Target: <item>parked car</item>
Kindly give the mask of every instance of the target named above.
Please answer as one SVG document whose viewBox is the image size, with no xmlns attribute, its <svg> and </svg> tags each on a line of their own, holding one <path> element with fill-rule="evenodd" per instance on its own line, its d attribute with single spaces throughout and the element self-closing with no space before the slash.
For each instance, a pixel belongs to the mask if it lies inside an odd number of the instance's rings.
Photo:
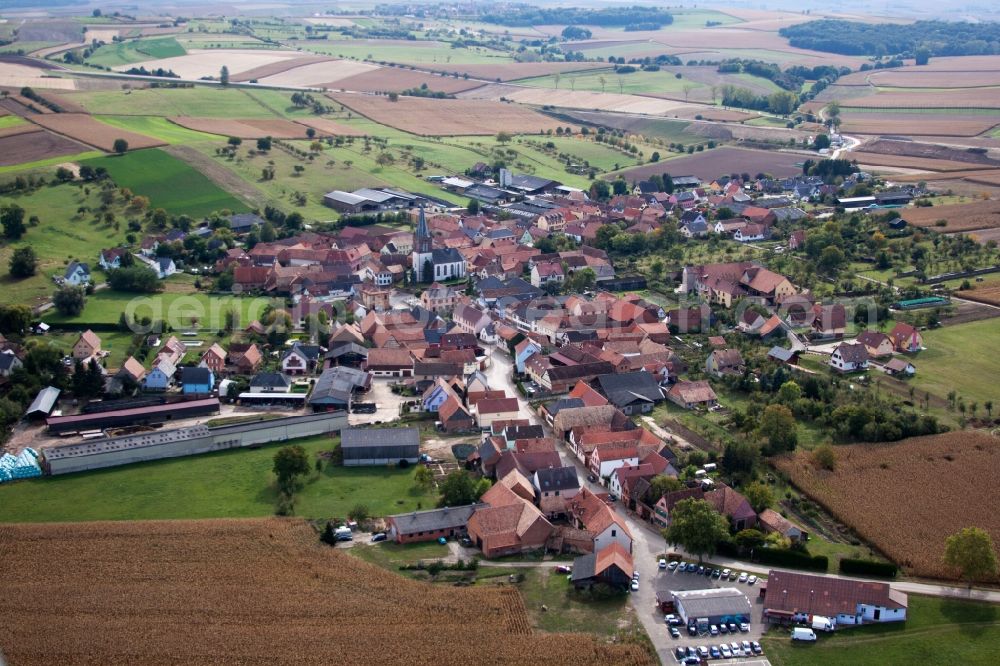
<svg viewBox="0 0 1000 666">
<path fill-rule="evenodd" d="M 567 574 L 572 573 L 572 567 L 565 565 L 558 565 L 555 570 L 559 573 Z"/>
<path fill-rule="evenodd" d="M 732 571 L 731 573 L 730 571 L 729 577 L 728 577 L 730 581 L 736 581 L 738 577 L 738 573 L 736 571 Z"/>
<path fill-rule="evenodd" d="M 750 627 L 749 623 L 745 622 L 741 622 L 739 626 L 740 631 L 744 633 L 749 632 L 750 628 Z"/>
<path fill-rule="evenodd" d="M 710 646 L 710 657 L 713 659 L 717 659 L 721 657 L 721 652 L 718 647 L 713 645 L 714 646 Z"/>
<path fill-rule="evenodd" d="M 757 581 L 757 576 L 753 575 L 752 575 L 748 577 L 747 583 L 750 585 L 754 585 Z"/>
<path fill-rule="evenodd" d="M 742 650 L 745 655 L 749 655 L 752 654 L 752 648 L 750 642 L 746 640 L 743 640 L 740 645 Z"/>
<path fill-rule="evenodd" d="M 670 571 L 674 571 L 678 569 L 680 564 L 676 561 L 674 561 L 667 564 L 667 569 Z"/>
<path fill-rule="evenodd" d="M 715 636 L 719 635 L 719 629 L 717 625 L 713 624 L 711 625 L 710 626 L 710 635 Z"/>
<path fill-rule="evenodd" d="M 720 644 L 719 648 L 723 658 L 732 658 L 733 654 L 729 646 L 725 644 Z"/>
<path fill-rule="evenodd" d="M 380 532 L 372 535 L 371 542 L 381 542 L 387 540 L 387 534 L 384 532 Z"/>
<path fill-rule="evenodd" d="M 728 628 L 726 624 L 724 623 L 720 623 L 718 627 L 719 629 L 719 633 L 723 634 L 727 634 L 728 632 Z"/>
<path fill-rule="evenodd" d="M 632 578 L 637 581 L 640 577 L 639 571 L 638 570 L 634 570 Z"/>
<path fill-rule="evenodd" d="M 662 570 L 667 568 L 667 563 L 665 559 L 661 557 L 658 561 L 658 568 Z"/>
<path fill-rule="evenodd" d="M 689 624 L 687 627 L 687 631 L 690 637 L 691 636 L 697 636 L 698 634 L 698 630 L 697 625 L 693 624 Z"/>
<path fill-rule="evenodd" d="M 746 573 L 741 573 L 738 578 L 738 582 L 741 583 L 746 583 L 748 579 L 748 574 Z"/>
<path fill-rule="evenodd" d="M 683 646 L 679 646 L 675 648 L 675 656 L 678 661 L 682 660 L 682 659 L 686 658 L 686 650 Z"/>
<path fill-rule="evenodd" d="M 587 479 L 588 481 L 593 483 L 597 481 L 597 476 L 591 473 L 592 474 L 588 474 Z"/>
<path fill-rule="evenodd" d="M 723 577 L 728 578 L 731 573 L 731 569 L 726 568 L 722 570 L 721 575 Z"/>
<path fill-rule="evenodd" d="M 705 573 L 706 569 L 704 566 L 698 566 L 697 571 L 698 574 L 702 574 L 703 575 Z"/>
<path fill-rule="evenodd" d="M 664 618 L 665 623 L 671 626 L 676 626 L 681 624 L 681 620 L 677 615 L 673 614 L 667 614 Z"/>
<path fill-rule="evenodd" d="M 716 569 L 712 571 L 711 577 L 715 579 L 720 579 L 721 577 L 721 572 L 717 569 Z"/>
<path fill-rule="evenodd" d="M 730 647 L 734 658 L 735 657 L 742 657 L 743 655 L 742 650 L 739 644 L 735 642 L 731 642 Z"/>
<path fill-rule="evenodd" d="M 630 589 L 634 592 L 639 590 L 639 583 L 637 579 L 633 579 L 631 583 Z"/>
<path fill-rule="evenodd" d="M 752 650 L 755 655 L 759 655 L 763 654 L 762 648 L 759 642 L 755 641 L 751 641 L 751 646 Z"/>
<path fill-rule="evenodd" d="M 707 646 L 698 646 L 697 651 L 699 656 L 703 659 L 708 658 L 710 653 Z"/>
<path fill-rule="evenodd" d="M 728 623 L 728 628 L 730 633 L 732 634 L 736 634 L 739 630 L 738 626 L 734 623 L 730 622 L 732 623 Z"/>
<path fill-rule="evenodd" d="M 669 632 L 672 638 L 676 639 L 680 638 L 680 634 L 679 630 L 675 627 L 671 626 L 670 628 L 669 626 Z"/>
</svg>

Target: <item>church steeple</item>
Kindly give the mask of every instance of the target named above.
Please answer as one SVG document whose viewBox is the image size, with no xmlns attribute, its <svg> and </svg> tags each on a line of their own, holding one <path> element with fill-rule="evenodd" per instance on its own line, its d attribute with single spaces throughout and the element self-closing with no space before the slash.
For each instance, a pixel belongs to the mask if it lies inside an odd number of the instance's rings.
<svg viewBox="0 0 1000 666">
<path fill-rule="evenodd" d="M 432 248 L 432 238 L 427 226 L 425 215 L 424 205 L 420 205 L 418 222 L 414 239 L 414 248 L 417 253 L 422 254 L 430 253 Z"/>
</svg>

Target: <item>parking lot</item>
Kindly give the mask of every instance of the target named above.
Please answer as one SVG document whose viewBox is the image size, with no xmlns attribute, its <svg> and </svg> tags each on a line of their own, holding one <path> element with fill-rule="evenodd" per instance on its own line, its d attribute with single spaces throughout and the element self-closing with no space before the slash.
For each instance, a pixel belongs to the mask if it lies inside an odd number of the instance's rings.
<svg viewBox="0 0 1000 666">
<path fill-rule="evenodd" d="M 737 625 L 735 634 L 731 632 L 729 627 L 716 626 L 716 633 L 712 634 L 710 629 L 693 636 L 689 634 L 688 628 L 682 622 L 675 627 L 678 635 L 671 639 L 671 653 L 674 660 L 680 662 L 677 648 L 683 648 L 687 654 L 689 648 L 696 650 L 700 647 L 708 649 L 715 647 L 720 653 L 716 658 L 710 651 L 707 658 L 711 660 L 728 661 L 739 661 L 745 663 L 767 664 L 766 655 L 743 655 L 742 643 L 759 641 L 765 629 L 762 618 L 763 606 L 758 600 L 759 588 L 757 583 L 751 585 L 749 575 L 740 583 L 738 570 L 736 580 L 725 580 L 693 572 L 665 569 L 658 569 L 653 584 L 660 599 L 669 599 L 672 592 L 720 588 L 735 588 L 744 593 L 751 603 L 751 615 L 748 631 L 742 631 Z M 725 657 L 720 647 L 723 643 L 729 647 L 734 641 L 740 648 L 740 656 Z M 662 631 L 671 636 L 670 627 L 664 619 Z"/>
</svg>

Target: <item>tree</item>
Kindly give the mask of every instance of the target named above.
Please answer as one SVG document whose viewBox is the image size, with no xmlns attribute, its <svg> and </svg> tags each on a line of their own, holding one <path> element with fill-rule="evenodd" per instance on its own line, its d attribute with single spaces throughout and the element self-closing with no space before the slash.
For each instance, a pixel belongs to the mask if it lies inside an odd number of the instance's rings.
<svg viewBox="0 0 1000 666">
<path fill-rule="evenodd" d="M 595 180 L 591 186 L 590 195 L 591 198 L 599 201 L 605 201 L 610 198 L 611 189 L 609 184 L 603 180 Z"/>
<path fill-rule="evenodd" d="M 740 441 L 726 444 L 720 463 L 722 470 L 732 475 L 740 475 L 751 477 L 759 461 L 759 450 L 754 444 Z"/>
<path fill-rule="evenodd" d="M 273 242 L 276 238 L 276 233 L 273 225 L 269 222 L 265 222 L 261 227 L 259 237 L 261 242 L 268 243 Z"/>
<path fill-rule="evenodd" d="M 271 150 L 272 146 L 272 138 L 269 136 L 265 137 L 257 138 L 256 146 L 259 151 L 267 151 Z"/>
<path fill-rule="evenodd" d="M 915 50 L 915 65 L 920 66 L 929 64 L 929 59 L 931 55 L 930 49 L 925 46 L 921 46 Z"/>
<path fill-rule="evenodd" d="M 789 406 L 793 404 L 801 397 L 802 393 L 800 386 L 793 380 L 789 380 L 782 384 L 778 391 L 778 400 L 782 403 Z"/>
<path fill-rule="evenodd" d="M 398 102 L 399 96 L 400 95 L 396 92 L 390 92 L 388 96 L 389 101 L 394 103 Z"/>
<path fill-rule="evenodd" d="M 33 317 L 31 308 L 26 305 L 0 305 L 0 334 L 7 335 L 22 335 L 28 329 L 31 324 Z"/>
<path fill-rule="evenodd" d="M 771 455 L 793 450 L 797 444 L 797 424 L 793 415 L 789 408 L 783 405 L 773 404 L 766 407 L 761 417 L 758 430 L 761 438 L 767 441 L 766 454 Z"/>
<path fill-rule="evenodd" d="M 659 152 L 658 151 L 654 151 L 651 155 L 650 157 L 650 161 L 654 163 L 659 161 L 661 156 Z"/>
<path fill-rule="evenodd" d="M 234 148 L 239 147 L 242 143 L 242 138 L 232 136 L 227 139 L 227 143 Z"/>
<path fill-rule="evenodd" d="M 427 490 L 432 489 L 434 482 L 434 476 L 430 469 L 425 465 L 418 465 L 414 473 L 414 480 L 417 486 L 422 489 Z"/>
<path fill-rule="evenodd" d="M 693 555 L 697 555 L 700 563 L 704 556 L 714 554 L 718 544 L 728 537 L 728 522 L 706 500 L 686 499 L 676 503 L 670 515 L 671 524 L 663 533 L 665 540 L 673 544 L 677 544 Z"/>
<path fill-rule="evenodd" d="M 273 471 L 276 475 L 279 489 L 286 494 L 291 494 L 297 477 L 307 474 L 310 470 L 308 456 L 304 448 L 299 445 L 291 445 L 280 448 L 273 458 Z"/>
<path fill-rule="evenodd" d="M 656 476 L 650 481 L 650 485 L 645 500 L 648 504 L 652 505 L 659 501 L 665 494 L 683 489 L 683 483 L 676 478 L 661 474 Z"/>
<path fill-rule="evenodd" d="M 20 206 L 16 204 L 11 204 L 0 209 L 0 223 L 3 227 L 3 232 L 5 237 L 12 240 L 16 240 L 22 237 L 27 229 L 24 222 L 25 210 Z"/>
<path fill-rule="evenodd" d="M 761 546 L 765 541 L 765 535 L 757 529 L 746 529 L 740 531 L 734 536 L 734 540 L 739 547 L 748 551 Z"/>
<path fill-rule="evenodd" d="M 29 277 L 35 275 L 37 268 L 37 257 L 34 249 L 30 246 L 25 246 L 14 249 L 9 262 L 9 272 L 13 277 L 22 278 Z"/>
<path fill-rule="evenodd" d="M 381 152 L 376 159 L 376 163 L 381 166 L 388 166 L 393 164 L 395 160 L 391 153 L 387 152 Z"/>
<path fill-rule="evenodd" d="M 113 143 L 113 149 L 116 154 L 121 155 L 128 151 L 129 143 L 123 138 L 116 138 Z"/>
<path fill-rule="evenodd" d="M 831 471 L 835 470 L 836 462 L 836 456 L 831 444 L 823 444 L 816 448 L 812 454 L 812 461 L 819 468 Z"/>
<path fill-rule="evenodd" d="M 818 134 L 815 138 L 813 144 L 813 149 L 818 151 L 823 149 L 827 149 L 830 147 L 831 143 L 829 136 L 825 134 Z"/>
<path fill-rule="evenodd" d="M 489 487 L 489 481 L 484 479 L 486 482 L 485 487 L 463 470 L 457 470 L 447 475 L 440 485 L 441 495 L 439 505 L 452 507 L 466 505 L 476 502 Z"/>
<path fill-rule="evenodd" d="M 512 139 L 512 135 L 505 131 L 499 131 L 496 136 L 496 141 L 503 145 L 509 143 Z"/>
<path fill-rule="evenodd" d="M 61 182 L 69 182 L 73 181 L 75 177 L 73 171 L 65 167 L 59 166 L 56 171 L 56 178 Z"/>
<path fill-rule="evenodd" d="M 833 275 L 838 271 L 845 261 L 846 257 L 843 251 L 839 247 L 831 245 L 823 249 L 817 261 L 817 267 L 823 272 L 828 275 Z"/>
<path fill-rule="evenodd" d="M 84 289 L 82 287 L 66 285 L 62 287 L 55 292 L 53 296 L 53 305 L 59 313 L 65 316 L 77 316 L 83 311 L 86 301 Z"/>
<path fill-rule="evenodd" d="M 770 488 L 762 482 L 755 482 L 747 485 L 743 488 L 743 494 L 753 508 L 755 512 L 759 513 L 768 508 L 774 503 L 774 497 Z"/>
<path fill-rule="evenodd" d="M 629 190 L 627 182 L 623 178 L 619 177 L 612 184 L 614 195 L 623 195 L 627 194 Z"/>
<path fill-rule="evenodd" d="M 467 212 L 471 215 L 478 215 L 480 211 L 480 202 L 475 199 L 469 199 L 467 206 Z"/>
<path fill-rule="evenodd" d="M 989 533 L 982 529 L 975 527 L 967 527 L 946 539 L 945 552 L 943 558 L 947 565 L 957 570 L 960 574 L 969 584 L 970 590 L 973 582 L 993 578 L 998 574 L 998 563 L 995 546 Z"/>
<path fill-rule="evenodd" d="M 223 86 L 228 86 L 230 79 L 230 75 L 228 67 L 225 65 L 223 65 L 220 70 L 220 84 Z"/>
<path fill-rule="evenodd" d="M 145 265 L 132 265 L 134 266 L 119 268 L 108 272 L 108 284 L 114 291 L 119 291 L 143 293 L 154 293 L 160 291 L 162 287 L 157 274 L 154 270 Z"/>
</svg>

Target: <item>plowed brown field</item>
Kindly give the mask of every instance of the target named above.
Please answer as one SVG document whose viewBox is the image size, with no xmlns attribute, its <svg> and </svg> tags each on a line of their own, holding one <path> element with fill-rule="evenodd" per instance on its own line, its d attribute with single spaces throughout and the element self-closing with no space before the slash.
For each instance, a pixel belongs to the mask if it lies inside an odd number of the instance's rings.
<svg viewBox="0 0 1000 666">
<path fill-rule="evenodd" d="M 165 142 L 145 135 L 104 124 L 85 114 L 60 113 L 31 116 L 31 121 L 65 136 L 108 152 L 112 151 L 115 140 L 121 138 L 126 140 L 130 150 L 165 145 Z"/>
<path fill-rule="evenodd" d="M 479 135 L 489 135 L 501 132 L 534 134 L 565 125 L 549 117 L 518 105 L 486 100 L 460 99 L 433 99 L 403 96 L 399 97 L 397 102 L 392 102 L 385 96 L 337 94 L 329 96 L 339 103 L 376 122 L 419 135 L 438 136 Z"/>
<path fill-rule="evenodd" d="M 92 664 L 332 664 L 369 666 L 380 663 L 446 666 L 476 664 L 539 664 L 647 666 L 652 659 L 637 646 L 613 646 L 584 635 L 533 633 L 520 596 L 514 588 L 437 586 L 402 578 L 320 544 L 311 528 L 297 520 L 263 520 L 134 522 L 0 526 L 0 559 L 4 566 L 4 583 L 0 603 L 0 643 L 12 665 Z"/>
<path fill-rule="evenodd" d="M 997 125 L 1000 120 L 1000 116 L 982 115 L 958 115 L 927 113 L 865 112 L 851 113 L 851 109 L 845 109 L 841 116 L 843 123 L 841 128 L 844 133 L 853 134 L 932 136 L 951 136 L 970 137 L 979 135 Z"/>
<path fill-rule="evenodd" d="M 171 122 L 186 128 L 203 132 L 225 136 L 231 136 L 246 139 L 255 139 L 269 136 L 274 138 L 293 139 L 306 139 L 306 127 L 288 120 L 276 119 L 269 120 L 247 119 L 232 120 L 212 118 L 170 117 Z"/>
<path fill-rule="evenodd" d="M 31 126 L 38 131 L 23 133 L 0 137 L 0 166 L 4 166 L 27 163 L 61 156 L 77 154 L 87 151 L 88 147 L 59 135 Z"/>
<path fill-rule="evenodd" d="M 836 465 L 833 472 L 814 468 L 806 451 L 777 461 L 778 467 L 801 489 L 896 562 L 918 575 L 947 578 L 954 576 L 941 561 L 946 537 L 967 526 L 975 526 L 989 531 L 995 542 L 1000 542 L 1000 514 L 991 500 L 1000 470 L 1000 439 L 984 433 L 965 431 L 911 439 L 889 444 L 865 444 L 835 447 Z"/>
<path fill-rule="evenodd" d="M 947 225 L 939 230 L 951 232 L 1000 227 L 1000 201 L 994 200 L 985 200 L 971 203 L 908 209 L 905 215 L 907 221 L 917 226 L 932 227 L 936 221 L 943 219 L 947 221 Z"/>
<path fill-rule="evenodd" d="M 429 90 L 451 94 L 470 89 L 483 85 L 482 81 L 446 76 L 441 76 L 402 68 L 385 67 L 340 79 L 335 83 L 334 88 L 350 91 L 385 92 L 399 92 L 426 84 Z"/>
</svg>

